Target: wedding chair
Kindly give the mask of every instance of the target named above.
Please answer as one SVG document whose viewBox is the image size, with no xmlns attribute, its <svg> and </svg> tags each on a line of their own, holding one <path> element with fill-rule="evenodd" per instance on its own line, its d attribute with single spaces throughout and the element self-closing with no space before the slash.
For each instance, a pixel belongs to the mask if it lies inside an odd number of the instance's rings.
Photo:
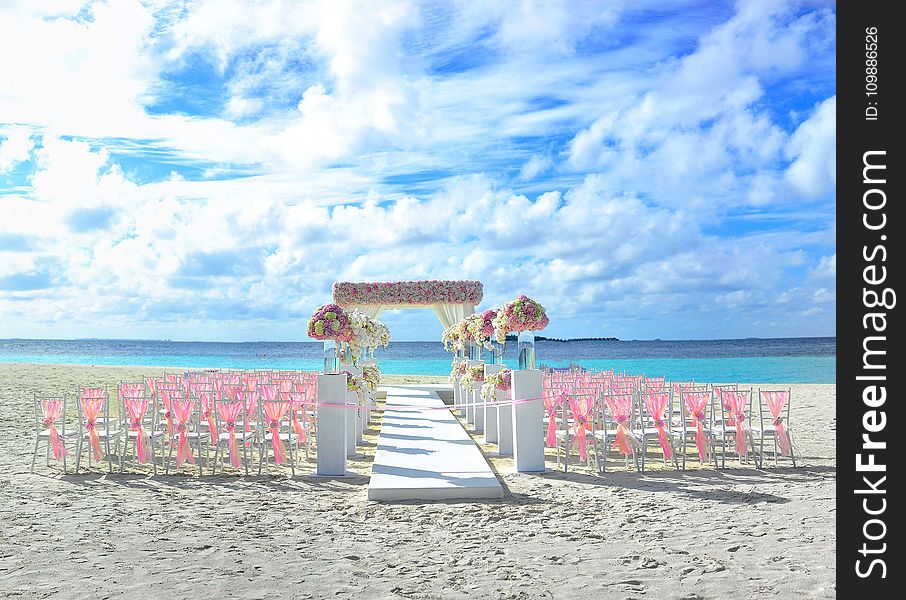
<svg viewBox="0 0 906 600">
<path fill-rule="evenodd" d="M 639 412 L 642 421 L 639 428 L 641 440 L 641 472 L 644 473 L 649 441 L 657 441 L 663 454 L 664 465 L 666 466 L 668 460 L 673 460 L 675 468 L 679 469 L 678 460 L 673 448 L 673 435 L 671 429 L 671 422 L 668 411 L 670 407 L 670 391 L 667 387 L 656 388 L 652 388 L 640 393 L 641 406 Z"/>
<path fill-rule="evenodd" d="M 93 455 L 95 462 L 99 462 L 106 456 L 108 464 L 108 472 L 113 473 L 112 459 L 111 440 L 114 445 L 113 449 L 117 451 L 119 440 L 122 434 L 117 418 L 110 416 L 110 404 L 108 395 L 105 387 L 83 387 L 77 405 L 79 428 L 81 434 L 78 439 L 76 451 L 76 474 L 80 468 L 83 443 L 87 440 L 89 446 L 87 456 L 90 470 Z M 101 450 L 101 441 L 105 442 L 105 455 Z M 118 458 L 122 469 L 122 454 Z"/>
<path fill-rule="evenodd" d="M 751 390 L 735 390 L 719 387 L 717 393 L 719 398 L 720 418 L 713 419 L 712 432 L 712 437 L 715 447 L 719 441 L 721 448 L 721 468 L 725 468 L 725 461 L 728 440 L 732 440 L 736 454 L 741 464 L 748 456 L 749 448 L 754 455 L 754 438 L 751 432 L 751 409 L 752 395 Z M 712 415 L 716 412 L 712 403 Z"/>
<path fill-rule="evenodd" d="M 682 442 L 682 469 L 685 469 L 687 453 L 687 444 L 691 438 L 697 449 L 700 462 L 702 466 L 708 458 L 709 454 L 713 454 L 712 449 L 713 436 L 711 429 L 710 413 L 709 409 L 711 405 L 712 391 L 681 391 L 681 400 L 684 413 L 678 428 L 674 428 L 674 432 L 680 435 Z M 714 458 L 716 467 L 716 455 Z"/>
<path fill-rule="evenodd" d="M 600 409 L 602 428 L 596 432 L 603 445 L 603 464 L 601 472 L 606 472 L 609 450 L 615 450 L 623 455 L 627 468 L 630 456 L 637 471 L 641 470 L 637 453 L 640 443 L 636 434 L 637 424 L 636 410 L 637 406 L 635 401 L 636 393 L 631 386 L 610 387 L 613 391 L 601 395 Z"/>
<path fill-rule="evenodd" d="M 760 438 L 759 442 L 758 463 L 759 468 L 763 467 L 765 435 L 770 435 L 773 440 L 773 452 L 774 466 L 778 465 L 778 455 L 790 457 L 793 467 L 796 467 L 796 460 L 790 427 L 791 399 L 791 388 L 784 390 L 771 390 L 758 388 L 759 426 Z"/>
<path fill-rule="evenodd" d="M 62 462 L 64 475 L 67 471 L 67 459 L 69 452 L 66 445 L 70 443 L 74 446 L 78 443 L 79 430 L 70 426 L 67 431 L 67 399 L 65 395 L 58 397 L 46 397 L 38 396 L 36 392 L 33 396 L 33 404 L 35 431 L 35 441 L 31 465 L 31 472 L 34 473 L 35 465 L 41 442 L 45 444 L 47 466 L 50 466 L 50 458 L 53 454 L 54 460 Z"/>
<path fill-rule="evenodd" d="M 157 399 L 156 395 L 145 396 L 143 386 L 139 384 L 122 384 L 118 387 L 119 393 L 119 402 L 120 426 L 125 433 L 122 458 L 120 465 L 120 473 L 123 473 L 123 463 L 129 452 L 129 443 L 132 442 L 136 463 L 141 464 L 151 461 L 153 473 L 157 475 L 157 458 L 165 433 L 159 426 L 159 413 L 157 409 Z"/>
<path fill-rule="evenodd" d="M 259 416 L 263 425 L 264 434 L 257 439 L 259 446 L 259 453 L 258 474 L 262 475 L 263 467 L 268 463 L 268 454 L 272 455 L 275 466 L 281 466 L 288 460 L 291 470 L 291 474 L 295 476 L 295 467 L 300 437 L 293 429 L 290 415 L 292 404 L 290 400 L 277 397 L 276 386 L 273 386 L 274 394 L 267 393 L 261 398 L 258 406 Z"/>
<path fill-rule="evenodd" d="M 253 434 L 244 431 L 244 416 L 246 404 L 243 390 L 237 386 L 225 385 L 223 389 L 224 393 L 223 397 L 215 397 L 214 404 L 217 416 L 217 426 L 218 434 L 214 460 L 212 466 L 212 475 L 216 475 L 216 470 L 221 461 L 221 455 L 222 449 L 226 449 L 225 457 L 229 460 L 231 466 L 238 469 L 241 465 L 248 476 L 249 466 L 248 447 L 245 442 L 252 439 Z"/>
</svg>

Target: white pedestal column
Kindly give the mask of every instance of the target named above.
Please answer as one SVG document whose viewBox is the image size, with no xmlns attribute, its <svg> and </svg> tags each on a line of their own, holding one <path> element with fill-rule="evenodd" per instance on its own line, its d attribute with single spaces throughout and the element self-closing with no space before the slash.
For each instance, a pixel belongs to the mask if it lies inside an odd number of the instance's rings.
<svg viewBox="0 0 906 600">
<path fill-rule="evenodd" d="M 512 405 L 507 404 L 498 408 L 498 434 L 497 438 L 498 452 L 499 456 L 513 456 L 513 409 Z M 497 395 L 498 401 L 503 401 L 508 400 L 510 396 L 510 392 L 497 390 Z"/>
<path fill-rule="evenodd" d="M 480 400 L 486 405 L 483 407 L 484 413 L 484 430 L 486 443 L 497 443 L 499 438 L 498 435 L 498 418 L 499 410 L 497 406 L 490 401 L 486 401 L 479 396 Z M 490 375 L 500 372 L 505 367 L 502 365 L 486 364 L 484 368 L 485 376 L 485 380 Z M 495 391 L 495 401 L 499 391 Z"/>
<path fill-rule="evenodd" d="M 457 380 L 452 384 L 453 390 L 453 399 L 454 413 L 461 416 L 461 390 Z"/>
<path fill-rule="evenodd" d="M 512 405 L 512 412 L 514 436 L 514 461 L 517 472 L 540 472 L 545 470 L 544 451 L 543 402 L 540 398 L 542 394 L 542 375 L 540 370 L 515 370 L 512 374 L 512 391 L 514 401 L 538 398 L 537 400 Z"/>
<path fill-rule="evenodd" d="M 465 394 L 467 400 L 466 411 L 466 420 L 468 424 L 473 425 L 473 429 L 477 432 L 483 432 L 483 412 L 480 418 L 482 427 L 479 427 L 479 416 L 475 406 L 480 400 L 480 395 L 475 392 L 475 385 L 472 384 L 464 386 Z M 477 360 L 467 360 L 466 363 L 468 368 L 482 365 L 483 363 Z"/>
<path fill-rule="evenodd" d="M 357 411 L 350 409 L 345 410 L 346 428 L 346 456 L 356 456 L 356 450 Z M 354 406 L 358 405 L 357 395 L 353 392 L 347 390 L 345 400 L 346 405 Z"/>
<path fill-rule="evenodd" d="M 326 406 L 318 406 L 317 461 L 317 475 L 324 476 L 346 476 L 346 410 L 342 408 Z M 320 374 L 318 378 L 318 389 L 317 398 L 318 404 L 331 404 L 340 405 L 345 404 L 346 392 L 346 375 L 326 375 Z"/>
</svg>

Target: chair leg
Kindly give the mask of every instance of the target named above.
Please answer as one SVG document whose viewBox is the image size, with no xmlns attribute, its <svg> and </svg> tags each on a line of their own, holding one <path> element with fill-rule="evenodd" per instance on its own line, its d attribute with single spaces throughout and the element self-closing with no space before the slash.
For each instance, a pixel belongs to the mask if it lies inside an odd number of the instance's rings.
<svg viewBox="0 0 906 600">
<path fill-rule="evenodd" d="M 75 471 L 78 475 L 80 464 L 81 457 L 82 441 L 81 436 L 76 443 L 76 464 Z"/>
<path fill-rule="evenodd" d="M 34 473 L 35 464 L 39 448 L 40 438 L 36 437 L 31 464 L 31 470 L 30 468 L 31 473 Z"/>
<path fill-rule="evenodd" d="M 795 452 L 792 440 L 792 436 L 791 432 L 787 429 L 787 437 L 790 450 L 790 456 L 792 460 L 793 467 L 796 468 L 796 463 Z"/>
</svg>

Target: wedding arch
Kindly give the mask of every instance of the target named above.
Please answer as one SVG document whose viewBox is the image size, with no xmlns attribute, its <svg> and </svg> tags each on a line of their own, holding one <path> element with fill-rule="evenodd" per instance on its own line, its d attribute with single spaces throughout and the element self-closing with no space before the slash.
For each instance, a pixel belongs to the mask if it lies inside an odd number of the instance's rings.
<svg viewBox="0 0 906 600">
<path fill-rule="evenodd" d="M 343 308 L 356 309 L 375 319 L 385 309 L 420 308 L 432 308 L 442 325 L 447 328 L 475 312 L 475 308 L 483 299 L 483 285 L 480 281 L 468 280 L 454 281 L 425 280 L 419 281 L 376 282 L 335 282 L 333 286 L 333 302 Z"/>
</svg>

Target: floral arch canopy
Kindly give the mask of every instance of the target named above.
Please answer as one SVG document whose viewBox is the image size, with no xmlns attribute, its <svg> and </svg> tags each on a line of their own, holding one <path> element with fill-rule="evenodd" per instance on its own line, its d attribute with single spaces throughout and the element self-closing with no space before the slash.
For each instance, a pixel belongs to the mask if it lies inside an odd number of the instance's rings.
<svg viewBox="0 0 906 600">
<path fill-rule="evenodd" d="M 335 282 L 333 286 L 333 302 L 345 308 L 357 309 L 375 319 L 383 309 L 416 308 L 432 308 L 442 324 L 446 328 L 474 313 L 475 306 L 481 302 L 483 295 L 483 286 L 481 282 L 472 280 L 452 281 L 425 280 L 421 281 L 377 282 Z"/>
</svg>

